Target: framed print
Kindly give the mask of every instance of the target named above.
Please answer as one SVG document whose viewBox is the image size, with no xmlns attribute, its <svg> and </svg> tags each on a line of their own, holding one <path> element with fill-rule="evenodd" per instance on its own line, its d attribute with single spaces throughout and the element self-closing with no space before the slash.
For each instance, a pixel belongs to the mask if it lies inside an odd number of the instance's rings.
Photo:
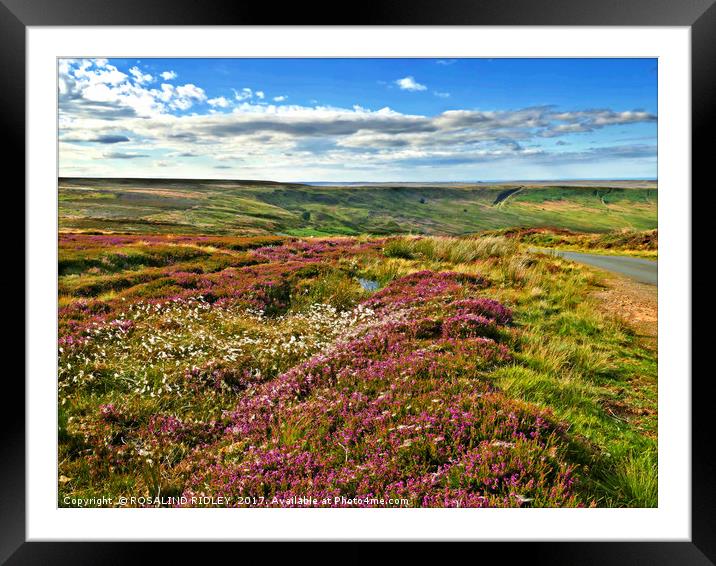
<svg viewBox="0 0 716 566">
<path fill-rule="evenodd" d="M 517 2 L 374 8 L 355 22 L 277 21 L 259 9 L 158 2 L 135 13 L 123 5 L 69 1 L 43 5 L 2 0 L 4 103 L 10 163 L 26 186 L 26 381 L 11 396 L 26 401 L 5 432 L 2 559 L 18 564 L 59 560 L 129 560 L 142 541 L 490 541 L 547 563 L 570 563 L 579 552 L 587 562 L 709 563 L 715 559 L 712 474 L 705 384 L 691 372 L 691 186 L 703 180 L 714 76 L 712 40 L 716 11 L 708 0 L 684 8 L 641 2 L 610 5 Z"/>
</svg>

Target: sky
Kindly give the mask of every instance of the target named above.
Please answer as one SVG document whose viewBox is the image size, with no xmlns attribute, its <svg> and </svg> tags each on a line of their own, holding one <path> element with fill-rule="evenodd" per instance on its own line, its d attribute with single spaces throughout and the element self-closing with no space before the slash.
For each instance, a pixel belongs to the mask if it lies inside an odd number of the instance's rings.
<svg viewBox="0 0 716 566">
<path fill-rule="evenodd" d="M 59 59 L 58 64 L 59 136 L 60 177 L 134 177 L 267 180 L 317 182 L 403 181 L 407 182 L 577 179 L 655 179 L 657 174 L 657 59 L 252 59 Z"/>
</svg>

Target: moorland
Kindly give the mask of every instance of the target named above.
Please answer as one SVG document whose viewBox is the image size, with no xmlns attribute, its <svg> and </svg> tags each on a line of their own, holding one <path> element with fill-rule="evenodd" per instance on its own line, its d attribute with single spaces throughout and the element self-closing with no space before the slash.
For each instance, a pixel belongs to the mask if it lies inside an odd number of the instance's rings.
<svg viewBox="0 0 716 566">
<path fill-rule="evenodd" d="M 194 496 L 224 496 L 229 506 L 384 506 L 379 499 L 392 499 L 395 506 L 464 507 L 652 507 L 657 505 L 657 351 L 623 313 L 599 298 L 611 290 L 610 276 L 534 248 L 562 246 L 615 253 L 656 254 L 656 187 L 648 183 L 578 184 L 318 187 L 261 182 L 60 179 L 59 306 L 59 506 L 90 497 L 151 497 L 145 506 L 190 505 Z M 316 503 L 297 502 L 296 497 L 316 497 Z"/>
<path fill-rule="evenodd" d="M 176 180 L 168 179 L 78 179 L 64 178 L 59 180 L 59 218 L 61 230 L 82 231 L 99 230 L 134 233 L 201 234 L 278 234 L 297 236 L 374 235 L 402 234 L 459 235 L 500 228 L 550 226 L 584 232 L 602 232 L 621 229 L 656 230 L 657 184 L 649 182 L 594 182 L 589 185 L 536 183 L 471 184 L 439 183 L 429 185 L 413 184 L 369 184 L 361 186 L 316 186 L 258 181 Z"/>
</svg>

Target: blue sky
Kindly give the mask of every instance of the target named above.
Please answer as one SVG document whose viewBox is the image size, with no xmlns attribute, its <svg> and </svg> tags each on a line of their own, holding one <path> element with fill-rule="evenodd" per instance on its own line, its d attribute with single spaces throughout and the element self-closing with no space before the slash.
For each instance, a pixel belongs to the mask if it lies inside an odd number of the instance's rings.
<svg viewBox="0 0 716 566">
<path fill-rule="evenodd" d="M 656 178 L 657 60 L 653 59 L 72 59 L 59 62 L 60 174 L 64 176 L 247 178 L 293 181 L 424 181 L 599 178 Z"/>
</svg>

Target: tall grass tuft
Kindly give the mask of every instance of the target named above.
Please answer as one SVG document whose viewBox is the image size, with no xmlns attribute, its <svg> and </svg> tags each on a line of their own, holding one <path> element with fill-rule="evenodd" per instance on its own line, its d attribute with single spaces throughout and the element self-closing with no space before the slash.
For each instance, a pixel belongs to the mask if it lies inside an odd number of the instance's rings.
<svg viewBox="0 0 716 566">
<path fill-rule="evenodd" d="M 467 263 L 481 259 L 510 256 L 517 252 L 517 243 L 509 238 L 488 236 L 484 237 L 462 238 L 458 239 L 445 237 L 402 237 L 389 240 L 385 245 L 383 250 L 385 256 L 393 258 L 410 259 L 456 263 Z"/>
<path fill-rule="evenodd" d="M 600 487 L 610 494 L 611 506 L 645 508 L 658 507 L 658 479 L 657 456 L 656 450 L 652 449 L 639 452 L 630 452 L 618 463 L 614 469 L 605 474 L 605 478 L 600 483 Z"/>
<path fill-rule="evenodd" d="M 340 271 L 336 270 L 324 274 L 314 279 L 304 281 L 294 292 L 291 297 L 291 305 L 294 310 L 302 310 L 316 303 L 333 305 L 339 310 L 347 310 L 354 306 L 365 294 L 357 281 Z"/>
</svg>

